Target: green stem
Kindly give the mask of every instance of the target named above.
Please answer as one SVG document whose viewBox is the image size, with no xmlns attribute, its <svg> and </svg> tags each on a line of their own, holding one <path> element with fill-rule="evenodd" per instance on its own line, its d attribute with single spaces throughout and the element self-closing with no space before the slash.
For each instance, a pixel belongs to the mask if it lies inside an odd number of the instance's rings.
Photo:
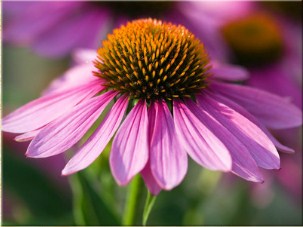
<svg viewBox="0 0 303 227">
<path fill-rule="evenodd" d="M 83 195 L 83 191 L 79 180 L 77 174 L 74 175 L 69 177 L 69 180 L 73 194 L 73 214 L 74 220 L 76 225 L 86 225 L 86 224 L 83 212 L 82 211 Z"/>
<path fill-rule="evenodd" d="M 143 221 L 142 219 L 143 226 L 146 226 L 147 221 L 153 206 L 155 203 L 157 197 L 152 195 L 151 194 L 148 190 L 147 192 L 147 196 L 144 208 L 143 215 Z"/>
<path fill-rule="evenodd" d="M 126 201 L 123 218 L 122 223 L 124 225 L 134 225 L 136 214 L 136 209 L 138 208 L 139 198 L 140 196 L 141 180 L 139 175 L 138 175 L 136 176 L 135 176 L 130 185 Z"/>
</svg>

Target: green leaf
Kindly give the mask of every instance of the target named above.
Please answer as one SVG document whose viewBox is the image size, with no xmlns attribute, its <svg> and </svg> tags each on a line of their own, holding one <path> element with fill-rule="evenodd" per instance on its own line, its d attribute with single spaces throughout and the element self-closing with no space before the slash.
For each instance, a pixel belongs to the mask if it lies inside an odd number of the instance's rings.
<svg viewBox="0 0 303 227">
<path fill-rule="evenodd" d="M 73 175 L 69 178 L 72 186 L 74 197 L 74 210 L 75 224 L 78 225 L 119 225 L 119 222 L 115 213 L 97 191 L 93 186 L 95 182 L 90 181 L 88 177 L 86 176 L 85 171 Z"/>
<path fill-rule="evenodd" d="M 26 222 L 21 225 L 65 225 L 71 224 L 72 220 L 68 218 L 72 206 L 71 199 L 68 194 L 52 183 L 46 175 L 36 167 L 32 165 L 28 162 L 13 154 L 10 151 L 8 147 L 4 146 L 3 151 L 3 167 L 3 187 L 4 195 L 7 191 L 11 197 L 16 198 L 18 202 L 22 203 L 22 209 L 24 208 L 29 212 L 28 217 L 18 221 Z M 45 220 L 49 220 L 52 222 L 45 222 Z"/>
</svg>

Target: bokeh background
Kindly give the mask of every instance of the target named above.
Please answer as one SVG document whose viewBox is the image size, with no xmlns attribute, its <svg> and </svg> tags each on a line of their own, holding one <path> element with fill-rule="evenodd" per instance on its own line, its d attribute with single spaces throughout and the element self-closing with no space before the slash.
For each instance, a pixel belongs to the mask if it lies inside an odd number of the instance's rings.
<svg viewBox="0 0 303 227">
<path fill-rule="evenodd" d="M 224 174 L 204 169 L 191 161 L 189 165 L 189 170 L 185 179 L 180 186 L 169 192 L 161 192 L 151 213 L 148 225 L 302 225 L 302 150 L 301 129 L 274 131 L 280 141 L 296 150 L 296 154 L 281 154 L 281 169 L 274 171 L 264 171 L 265 182 L 261 184 L 247 182 L 230 174 Z M 119 218 L 122 214 L 127 188 L 118 188 L 109 171 L 106 156 L 100 158 L 91 166 L 70 178 L 62 177 L 60 173 L 66 162 L 66 156 L 62 155 L 45 159 L 29 159 L 24 156 L 29 142 L 17 143 L 14 139 L 15 135 L 7 133 L 2 133 L 2 225 L 89 225 L 118 224 L 110 221 L 112 213 Z M 51 81 L 60 75 L 73 64 L 70 53 L 59 56 L 48 56 L 34 51 L 30 46 L 4 40 L 2 44 L 2 107 L 4 116 L 24 104 L 38 97 Z M 214 18 L 221 14 L 219 1 L 208 11 L 203 3 L 185 8 L 176 5 L 182 2 L 168 2 L 156 3 L 143 7 L 138 1 L 136 5 L 131 2 L 98 4 L 94 1 L 95 7 L 105 8 L 111 14 L 107 18 L 109 32 L 116 26 L 130 18 L 147 17 L 155 17 L 175 21 L 183 24 L 191 30 L 214 50 L 210 55 L 234 63 L 235 61 L 217 53 L 219 44 L 207 39 L 207 31 L 199 33 L 203 28 L 203 18 L 207 15 Z M 275 15 L 287 22 L 287 26 L 300 27 L 299 32 L 294 35 L 286 30 L 281 30 L 287 35 L 301 42 L 302 34 L 301 22 L 302 12 L 302 2 L 286 2 L 282 4 L 278 2 L 256 2 L 257 10 Z M 292 63 L 302 60 L 302 47 L 297 45 L 298 59 L 287 59 L 289 74 L 297 68 L 297 76 L 302 77 L 302 65 L 298 62 L 295 69 Z M 13 14 L 11 8 L 6 6 L 4 1 L 2 8 L 3 37 Z M 302 79 L 298 78 L 293 89 L 281 89 L 281 95 L 286 95 L 289 90 L 296 90 L 297 94 L 302 95 Z M 270 82 L 272 87 L 288 83 L 287 79 L 277 82 L 271 78 Z M 266 88 L 269 79 L 264 75 L 264 87 L 261 78 L 256 84 L 260 87 Z M 253 74 L 262 70 L 251 66 L 247 67 Z M 136 223 L 140 224 L 141 215 L 139 211 Z M 299 97 L 296 104 L 300 106 L 303 99 Z M 248 13 L 240 9 L 234 12 Z M 106 32 L 99 37 L 104 39 Z M 230 1 L 229 6 L 236 3 Z M 21 13 L 16 9 L 15 14 Z M 100 214 L 95 211 L 102 210 Z M 192 4 L 189 2 L 181 4 Z"/>
</svg>

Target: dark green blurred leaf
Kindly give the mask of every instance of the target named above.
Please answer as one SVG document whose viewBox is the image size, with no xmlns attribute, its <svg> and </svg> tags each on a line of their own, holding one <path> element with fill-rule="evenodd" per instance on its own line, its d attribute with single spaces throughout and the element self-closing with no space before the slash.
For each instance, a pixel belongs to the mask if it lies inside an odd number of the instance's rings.
<svg viewBox="0 0 303 227">
<path fill-rule="evenodd" d="M 182 187 L 178 187 L 170 191 L 164 191 L 158 196 L 157 203 L 155 203 L 153 210 L 150 214 L 148 221 L 148 225 L 157 225 L 166 226 L 171 225 L 176 226 L 180 226 L 182 225 L 183 217 L 186 212 L 190 207 L 189 201 Z"/>
<path fill-rule="evenodd" d="M 75 174 L 70 177 L 70 180 L 72 187 L 74 195 L 74 209 L 75 223 L 78 225 L 119 225 L 119 222 L 114 212 L 93 186 L 93 182 L 89 181 L 84 172 L 80 172 Z"/>
<path fill-rule="evenodd" d="M 63 217 L 67 217 L 71 211 L 71 201 L 67 193 L 63 193 L 58 187 L 50 182 L 46 176 L 33 166 L 22 160 L 9 152 L 4 147 L 3 158 L 3 183 L 4 191 L 10 192 L 8 194 L 16 195 L 24 204 L 31 214 L 29 225 L 38 224 L 50 225 L 69 224 L 68 220 L 63 220 Z"/>
</svg>

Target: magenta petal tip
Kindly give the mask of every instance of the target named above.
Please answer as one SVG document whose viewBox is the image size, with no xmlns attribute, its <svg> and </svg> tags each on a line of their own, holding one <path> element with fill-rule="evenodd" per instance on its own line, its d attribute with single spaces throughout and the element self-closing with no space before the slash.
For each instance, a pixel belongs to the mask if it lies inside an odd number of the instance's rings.
<svg viewBox="0 0 303 227">
<path fill-rule="evenodd" d="M 67 168 L 65 168 L 61 171 L 61 175 L 63 176 L 67 176 L 72 174 L 76 172 L 75 171 L 71 171 Z"/>
</svg>

